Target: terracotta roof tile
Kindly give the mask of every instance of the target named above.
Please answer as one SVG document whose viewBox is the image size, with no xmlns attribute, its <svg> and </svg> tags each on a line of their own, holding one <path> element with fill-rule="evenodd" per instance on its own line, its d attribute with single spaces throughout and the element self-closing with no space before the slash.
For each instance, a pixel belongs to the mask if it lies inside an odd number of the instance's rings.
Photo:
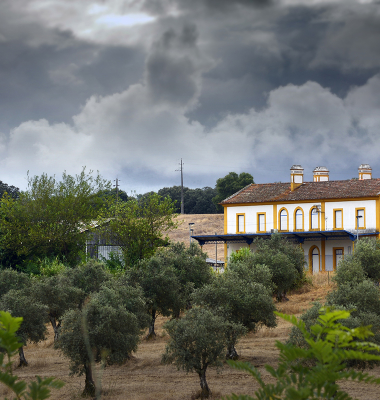
<svg viewBox="0 0 380 400">
<path fill-rule="evenodd" d="M 352 179 L 350 180 L 345 180 L 321 182 L 305 182 L 292 192 L 290 188 L 290 183 L 281 183 L 253 184 L 249 185 L 233 195 L 221 202 L 221 204 L 255 203 L 270 202 L 287 202 L 312 200 L 331 199 L 359 198 L 366 197 L 378 197 L 380 194 L 380 179 L 374 179 L 362 180 Z"/>
</svg>

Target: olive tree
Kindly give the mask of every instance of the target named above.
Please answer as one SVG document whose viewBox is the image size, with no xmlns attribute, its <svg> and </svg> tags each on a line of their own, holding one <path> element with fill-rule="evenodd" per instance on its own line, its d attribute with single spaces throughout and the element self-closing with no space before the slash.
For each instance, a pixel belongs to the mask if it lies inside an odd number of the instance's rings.
<svg viewBox="0 0 380 400">
<path fill-rule="evenodd" d="M 61 325 L 62 318 L 65 312 L 71 309 L 76 308 L 82 303 L 86 293 L 81 289 L 73 285 L 73 281 L 67 276 L 60 274 L 36 280 L 31 287 L 31 291 L 34 298 L 39 302 L 47 307 L 47 315 L 54 332 L 54 341 L 58 340 L 59 334 L 59 329 Z"/>
<path fill-rule="evenodd" d="M 380 240 L 374 240 L 371 238 L 364 238 L 355 243 L 355 250 L 352 256 L 354 260 L 360 264 L 368 278 L 377 283 L 378 284 L 380 280 Z"/>
<path fill-rule="evenodd" d="M 269 268 L 271 273 L 276 295 L 279 301 L 286 298 L 286 292 L 304 279 L 304 265 L 305 263 L 303 251 L 300 247 L 281 237 L 281 234 L 273 234 L 269 240 L 260 238 L 254 242 L 255 250 L 253 253 L 249 251 L 242 252 L 242 257 L 238 255 L 232 258 L 232 265 L 237 261 L 247 264 L 252 267 L 256 265 L 265 265 Z"/>
<path fill-rule="evenodd" d="M 156 257 L 161 260 L 161 264 L 173 268 L 178 278 L 180 286 L 177 295 L 178 299 L 177 304 L 178 308 L 173 311 L 175 317 L 179 317 L 180 313 L 186 308 L 190 308 L 191 296 L 194 289 L 198 289 L 204 285 L 212 282 L 214 275 L 210 267 L 206 261 L 206 255 L 197 244 L 193 243 L 188 248 L 182 243 L 173 243 L 168 247 L 161 250 L 156 253 Z"/>
<path fill-rule="evenodd" d="M 164 260 L 159 256 L 154 256 L 149 259 L 143 261 L 130 270 L 126 271 L 126 281 L 134 286 L 140 286 L 143 290 L 146 302 L 147 311 L 151 317 L 147 339 L 151 338 L 156 336 L 155 331 L 155 322 L 158 314 L 165 316 L 169 316 L 174 314 L 176 310 L 183 308 L 184 304 L 183 298 L 180 296 L 181 284 L 177 274 L 173 267 L 165 264 Z"/>
<path fill-rule="evenodd" d="M 199 305 L 206 306 L 216 314 L 222 317 L 226 320 L 234 324 L 241 324 L 248 331 L 255 331 L 261 326 L 276 327 L 276 319 L 274 314 L 275 308 L 270 291 L 263 284 L 242 278 L 238 274 L 228 271 L 222 275 L 218 276 L 212 284 L 206 285 L 195 291 L 193 295 L 194 303 Z M 232 329 L 227 331 L 228 345 L 228 351 L 226 357 L 234 359 L 239 358 L 235 348 L 240 332 Z"/>
<path fill-rule="evenodd" d="M 208 367 L 221 367 L 224 357 L 224 353 L 227 346 L 227 339 L 225 333 L 228 329 L 231 329 L 231 324 L 220 316 L 214 314 L 211 310 L 205 308 L 195 307 L 185 313 L 184 318 L 172 320 L 165 324 L 165 328 L 170 336 L 169 340 L 162 358 L 162 361 L 167 364 L 174 363 L 178 369 L 182 369 L 188 372 L 195 372 L 199 375 L 201 390 L 201 398 L 208 398 L 210 394 L 210 390 L 206 378 L 206 372 Z M 238 332 L 245 329 L 240 325 L 234 327 Z"/>
<path fill-rule="evenodd" d="M 115 364 L 121 364 L 129 358 L 132 352 L 136 351 L 142 329 L 147 326 L 147 320 L 145 312 L 145 303 L 140 289 L 129 287 L 108 287 L 104 286 L 99 292 L 92 295 L 82 309 L 71 309 L 63 316 L 60 336 L 56 344 L 63 354 L 70 359 L 70 369 L 72 374 L 85 375 L 85 386 L 83 396 L 93 396 L 100 391 L 100 386 L 93 377 L 93 367 L 95 363 L 102 362 L 104 366 Z"/>
<path fill-rule="evenodd" d="M 373 335 L 368 339 L 380 346 L 380 293 L 378 288 L 368 276 L 365 270 L 361 265 L 360 258 L 366 258 L 365 250 L 360 257 L 349 256 L 342 260 L 334 278 L 337 285 L 327 296 L 327 305 L 338 309 L 351 311 L 350 317 L 341 322 L 347 327 L 353 329 L 363 326 L 372 325 Z M 304 321 L 306 330 L 317 322 L 318 312 L 321 304 L 317 303 L 300 317 Z M 294 327 L 290 336 L 290 343 L 294 344 L 300 347 L 308 347 L 300 331 Z M 367 366 L 361 360 L 351 360 L 349 365 L 353 365 L 363 368 Z"/>
<path fill-rule="evenodd" d="M 0 270 L 0 299 L 4 295 L 10 290 L 14 289 L 15 290 L 22 290 L 30 284 L 30 276 L 24 273 L 19 272 L 15 270 L 9 269 Z"/>
<path fill-rule="evenodd" d="M 93 259 L 90 260 L 77 266 L 76 268 L 68 269 L 64 270 L 62 274 L 65 277 L 71 282 L 71 285 L 81 290 L 83 294 L 80 304 L 80 307 L 84 301 L 86 297 L 92 293 L 99 291 L 102 285 L 109 280 L 113 279 L 113 276 L 106 269 L 103 263 Z"/>
<path fill-rule="evenodd" d="M 35 343 L 44 340 L 47 330 L 46 326 L 47 318 L 47 308 L 42 304 L 37 302 L 31 297 L 27 295 L 21 290 L 16 290 L 12 289 L 0 298 L 0 309 L 8 312 L 15 317 L 22 317 L 23 320 L 17 334 L 23 344 L 19 349 L 19 357 L 20 361 L 19 366 L 27 366 L 28 362 L 26 361 L 23 349 L 27 342 L 29 340 Z"/>
</svg>

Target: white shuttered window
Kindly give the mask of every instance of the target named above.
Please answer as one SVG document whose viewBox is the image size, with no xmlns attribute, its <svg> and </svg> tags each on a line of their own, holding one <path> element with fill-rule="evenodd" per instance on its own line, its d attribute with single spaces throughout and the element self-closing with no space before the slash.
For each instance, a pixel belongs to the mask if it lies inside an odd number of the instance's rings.
<svg viewBox="0 0 380 400">
<path fill-rule="evenodd" d="M 342 210 L 335 210 L 335 228 L 338 229 L 343 229 L 343 225 Z"/>
</svg>

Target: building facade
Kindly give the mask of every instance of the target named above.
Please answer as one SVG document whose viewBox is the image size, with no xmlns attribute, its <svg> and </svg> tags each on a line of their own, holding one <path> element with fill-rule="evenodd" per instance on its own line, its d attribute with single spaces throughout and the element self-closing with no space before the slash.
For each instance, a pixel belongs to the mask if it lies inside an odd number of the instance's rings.
<svg viewBox="0 0 380 400">
<path fill-rule="evenodd" d="M 224 231 L 223 235 L 203 236 L 193 236 L 201 245 L 207 242 L 223 242 L 225 246 L 225 259 L 242 247 L 253 247 L 253 240 L 258 237 L 268 238 L 274 233 L 279 233 L 302 246 L 305 256 L 305 268 L 314 273 L 335 270 L 343 256 L 352 252 L 355 240 L 364 236 L 379 237 L 380 227 L 380 179 L 372 179 L 372 171 L 370 165 L 362 164 L 359 168 L 357 179 L 330 181 L 328 168 L 318 166 L 313 172 L 313 182 L 304 182 L 303 175 L 304 169 L 299 165 L 293 165 L 290 172 L 290 183 L 251 184 L 223 201 L 224 213 Z"/>
</svg>

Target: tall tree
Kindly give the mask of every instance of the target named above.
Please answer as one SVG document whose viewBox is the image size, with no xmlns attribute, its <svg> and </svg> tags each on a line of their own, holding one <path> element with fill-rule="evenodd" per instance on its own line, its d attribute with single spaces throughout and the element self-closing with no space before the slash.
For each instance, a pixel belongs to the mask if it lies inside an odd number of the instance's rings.
<svg viewBox="0 0 380 400">
<path fill-rule="evenodd" d="M 126 266 L 134 265 L 140 260 L 153 255 L 157 248 L 168 244 L 168 237 L 164 236 L 164 232 L 177 226 L 174 220 L 174 202 L 168 197 L 164 198 L 153 192 L 139 201 L 136 199 L 131 199 L 126 202 L 111 206 L 107 209 L 103 215 L 100 231 L 100 235 L 107 241 L 118 244 L 121 248 L 124 258 Z"/>
<path fill-rule="evenodd" d="M 0 198 L 1 198 L 6 194 L 12 197 L 12 198 L 16 198 L 18 197 L 20 192 L 19 188 L 16 187 L 12 185 L 9 185 L 1 181 L 0 182 Z"/>
<path fill-rule="evenodd" d="M 216 189 L 210 187 L 198 188 L 192 189 L 184 186 L 184 198 L 185 214 L 212 214 L 217 212 L 216 207 L 212 200 L 216 194 Z M 174 186 L 172 187 L 166 187 L 159 190 L 158 194 L 164 197 L 169 196 L 175 203 L 175 212 L 180 214 L 181 206 L 181 186 Z"/>
<path fill-rule="evenodd" d="M 71 264 L 77 263 L 79 253 L 83 250 L 86 237 L 82 232 L 97 216 L 99 211 L 95 205 L 101 206 L 102 202 L 97 193 L 106 189 L 110 184 L 98 175 L 94 176 L 84 168 L 79 175 L 72 176 L 64 172 L 59 182 L 55 177 L 44 174 L 40 176 L 28 177 L 28 189 L 20 194 L 19 198 L 15 199 L 8 195 L 2 198 L 0 204 L 0 225 L 1 239 L 0 246 L 23 256 L 27 259 L 50 257 L 58 257 L 63 258 Z"/>
<path fill-rule="evenodd" d="M 213 199 L 214 204 L 218 207 L 219 212 L 223 211 L 222 207 L 218 204 L 225 199 L 233 194 L 237 192 L 249 184 L 254 183 L 253 177 L 250 173 L 243 172 L 238 175 L 236 172 L 231 172 L 224 177 L 217 179 L 216 186 L 216 190 L 217 194 Z"/>
</svg>

